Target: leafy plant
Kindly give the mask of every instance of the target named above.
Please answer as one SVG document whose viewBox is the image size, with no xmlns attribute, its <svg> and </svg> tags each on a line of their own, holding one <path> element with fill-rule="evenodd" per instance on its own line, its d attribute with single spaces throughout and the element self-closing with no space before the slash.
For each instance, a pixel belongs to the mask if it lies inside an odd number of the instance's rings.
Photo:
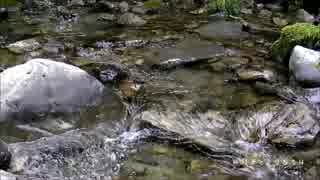
<svg viewBox="0 0 320 180">
<path fill-rule="evenodd" d="M 240 0 L 209 0 L 208 3 L 208 11 L 209 13 L 224 12 L 228 15 L 238 15 L 240 12 Z"/>
</svg>

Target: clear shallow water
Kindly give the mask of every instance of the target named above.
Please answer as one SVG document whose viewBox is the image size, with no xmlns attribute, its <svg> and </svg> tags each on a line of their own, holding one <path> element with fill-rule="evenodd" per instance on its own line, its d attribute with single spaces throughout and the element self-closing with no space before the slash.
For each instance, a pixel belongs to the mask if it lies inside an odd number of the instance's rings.
<svg viewBox="0 0 320 180">
<path fill-rule="evenodd" d="M 142 59 L 142 62 L 132 69 L 135 78 L 144 80 L 144 91 L 142 99 L 143 110 L 156 109 L 157 113 L 164 114 L 164 122 L 161 116 L 152 116 L 156 122 L 163 122 L 173 130 L 186 128 L 183 135 L 191 140 L 195 136 L 203 143 L 222 151 L 215 153 L 198 144 L 166 131 L 152 130 L 141 130 L 139 121 L 140 111 L 133 117 L 126 119 L 126 111 L 128 107 L 123 105 L 124 100 L 115 95 L 110 97 L 106 104 L 90 109 L 75 115 L 51 117 L 42 121 L 18 126 L 14 123 L 0 125 L 2 139 L 8 142 L 17 142 L 33 140 L 47 135 L 49 140 L 38 140 L 29 144 L 18 143 L 11 146 L 17 155 L 15 161 L 18 165 L 11 171 L 27 179 L 109 179 L 116 180 L 139 179 L 145 180 L 154 179 L 250 179 L 258 178 L 263 179 L 302 179 L 302 165 L 277 165 L 278 160 L 284 159 L 283 163 L 293 159 L 286 151 L 282 152 L 263 143 L 255 142 L 239 141 L 239 135 L 235 127 L 221 121 L 207 122 L 211 111 L 228 112 L 234 112 L 272 101 L 279 101 L 277 97 L 258 94 L 252 86 L 252 82 L 241 82 L 235 81 L 236 75 L 232 65 L 239 65 L 243 68 L 270 68 L 279 73 L 279 82 L 286 82 L 286 73 L 281 66 L 266 59 L 255 45 L 262 40 L 269 42 L 263 37 L 253 37 L 247 41 L 247 45 L 240 45 L 238 39 L 233 42 L 238 45 L 233 47 L 230 39 L 228 42 L 205 39 L 195 33 L 183 31 L 184 26 L 198 20 L 183 18 L 178 22 L 174 19 L 155 19 L 142 28 L 121 28 L 102 23 L 96 23 L 97 14 L 91 14 L 86 16 L 84 12 L 81 16 L 68 21 L 53 20 L 48 22 L 46 16 L 38 18 L 41 23 L 37 25 L 27 25 L 14 20 L 2 28 L 25 26 L 25 30 L 21 28 L 6 29 L 11 42 L 28 37 L 36 37 L 42 40 L 52 39 L 64 44 L 68 43 L 85 48 L 91 48 L 95 51 L 101 50 L 94 46 L 98 41 L 114 42 L 118 40 L 152 40 L 151 45 L 144 47 L 131 47 L 113 52 L 119 56 L 120 61 L 130 66 L 134 66 L 137 60 Z M 229 63 L 218 64 L 209 62 L 185 68 L 179 68 L 169 71 L 157 71 L 150 68 L 151 65 L 173 58 L 206 57 L 216 53 L 225 52 L 231 50 L 236 53 L 230 56 L 236 59 Z M 80 151 L 62 153 L 56 145 L 68 137 L 81 137 L 79 141 L 86 146 Z M 10 53 L 6 50 L 0 49 L 0 62 L 5 67 L 27 60 L 29 56 L 18 56 Z M 84 130 L 83 136 L 72 135 L 69 131 L 78 128 L 89 128 Z M 73 59 L 76 53 L 67 48 L 59 53 Z M 209 132 L 212 127 L 221 127 L 221 133 Z M 241 62 L 244 56 L 250 60 L 250 64 Z M 50 138 L 53 134 L 62 134 L 59 139 Z M 166 110 L 174 111 L 178 116 L 171 116 Z M 44 145 L 56 153 L 47 153 Z M 231 61 L 229 56 L 218 62 Z M 114 88 L 114 92 L 121 95 L 121 90 Z M 208 138 L 213 133 L 216 139 Z M 171 124 L 165 120 L 171 119 Z M 238 30 L 232 31 L 237 34 Z M 79 143 L 76 138 L 75 144 Z"/>
</svg>

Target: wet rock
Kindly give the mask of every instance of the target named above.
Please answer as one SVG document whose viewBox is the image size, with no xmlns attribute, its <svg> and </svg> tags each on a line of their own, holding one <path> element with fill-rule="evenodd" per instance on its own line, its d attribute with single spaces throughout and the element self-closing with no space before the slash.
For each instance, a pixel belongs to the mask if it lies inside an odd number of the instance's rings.
<svg viewBox="0 0 320 180">
<path fill-rule="evenodd" d="M 275 17 L 272 19 L 274 23 L 275 24 L 281 27 L 282 27 L 288 24 L 288 21 L 286 19 L 278 18 L 280 17 Z"/>
<path fill-rule="evenodd" d="M 144 64 L 154 66 L 155 68 L 159 67 L 163 67 L 163 69 L 171 69 L 176 67 L 180 67 L 186 65 L 191 65 L 200 62 L 204 63 L 208 62 L 210 58 L 214 58 L 223 55 L 225 52 L 223 46 L 216 44 L 211 43 L 210 41 L 201 40 L 193 38 L 187 38 L 178 43 L 175 47 L 167 48 L 155 47 L 157 48 L 149 48 L 144 55 Z M 174 37 L 170 36 L 170 38 L 175 38 L 174 41 L 177 41 L 178 37 Z M 214 60 L 213 59 L 212 64 Z"/>
<path fill-rule="evenodd" d="M 251 34 L 261 35 L 265 36 L 272 37 L 274 38 L 279 36 L 279 32 L 276 30 L 272 28 L 267 28 L 266 26 L 262 26 L 257 24 L 251 24 L 245 21 L 242 21 L 242 30 Z"/>
<path fill-rule="evenodd" d="M 179 59 L 181 58 L 170 59 L 166 61 L 164 61 L 158 64 L 155 64 L 151 67 L 153 68 L 163 70 L 168 70 L 173 69 L 179 67 L 196 64 L 197 63 L 204 63 L 209 61 L 209 60 L 213 62 L 216 61 L 218 61 L 219 60 L 214 58 L 217 58 L 215 57 L 222 56 L 221 54 L 217 54 L 217 55 L 211 57 L 203 58 L 193 58 Z"/>
<path fill-rule="evenodd" d="M 256 6 L 257 10 L 261 10 L 265 7 L 263 3 L 257 3 Z"/>
<path fill-rule="evenodd" d="M 112 83 L 119 82 L 119 81 L 124 79 L 128 77 L 128 71 L 124 69 L 124 67 L 118 64 L 105 64 L 100 67 L 99 79 L 104 83 Z"/>
<path fill-rule="evenodd" d="M 83 59 L 87 59 L 84 61 L 79 63 L 85 63 L 90 62 L 88 59 L 94 62 L 118 62 L 119 60 L 119 59 L 118 55 L 117 55 L 111 51 L 111 49 L 107 47 L 105 48 L 96 48 L 98 49 L 92 48 L 87 48 L 77 47 L 76 50 L 76 54 Z M 106 44 L 102 44 L 103 47 Z M 108 47 L 108 44 L 107 45 Z"/>
<path fill-rule="evenodd" d="M 41 46 L 41 44 L 35 39 L 26 39 L 28 40 L 24 40 L 16 42 L 12 44 L 9 44 L 7 47 L 9 50 L 15 53 L 20 54 L 33 51 L 40 48 Z"/>
<path fill-rule="evenodd" d="M 244 140 L 249 141 L 253 138 L 258 138 L 260 142 L 266 141 L 266 140 L 274 144 L 278 144 L 290 146 L 308 145 L 312 145 L 317 135 L 320 131 L 320 127 L 317 121 L 314 117 L 314 111 L 307 106 L 301 103 L 297 103 L 295 104 L 271 104 L 250 113 L 246 112 L 244 113 L 245 115 L 241 117 L 237 117 L 238 121 L 239 131 L 241 136 Z"/>
<path fill-rule="evenodd" d="M 259 13 L 259 17 L 264 18 L 271 18 L 272 16 L 272 12 L 268 10 L 264 9 L 262 9 Z"/>
<path fill-rule="evenodd" d="M 98 1 L 98 5 L 97 6 L 101 9 L 102 9 L 106 11 L 115 11 L 119 9 L 117 8 L 119 8 L 117 3 L 116 2 L 104 1 Z"/>
<path fill-rule="evenodd" d="M 70 5 L 71 6 L 84 6 L 85 4 L 84 0 L 71 0 Z"/>
<path fill-rule="evenodd" d="M 115 15 L 106 13 L 101 14 L 98 18 L 98 20 L 103 21 L 115 21 L 116 19 Z"/>
<path fill-rule="evenodd" d="M 319 176 L 318 172 L 318 168 L 314 166 L 308 170 L 305 175 L 304 179 L 307 180 L 314 180 L 318 178 Z"/>
<path fill-rule="evenodd" d="M 258 80 L 269 81 L 269 82 L 274 80 L 275 79 L 274 74 L 272 71 L 268 70 L 262 70 L 262 71 L 246 69 L 242 69 L 237 71 L 237 74 L 239 78 L 239 80 L 248 81 L 254 80 Z"/>
<path fill-rule="evenodd" d="M 0 169 L 3 170 L 7 170 L 9 168 L 11 159 L 11 153 L 9 152 L 8 145 L 4 142 L 1 140 L 0 141 Z"/>
<path fill-rule="evenodd" d="M 137 15 L 136 15 L 132 13 L 126 13 L 122 15 L 118 18 L 118 24 L 122 25 L 135 26 L 142 26 L 147 23 L 146 22 L 146 21 Z"/>
<path fill-rule="evenodd" d="M 147 13 L 147 9 L 145 7 L 141 6 L 135 6 L 137 7 L 133 7 L 131 10 L 132 12 L 136 14 L 145 15 Z"/>
<path fill-rule="evenodd" d="M 119 4 L 119 8 L 121 13 L 125 13 L 129 11 L 129 4 L 127 2 L 123 1 Z"/>
<path fill-rule="evenodd" d="M 100 172 L 101 176 L 110 176 L 112 172 L 110 168 L 116 166 L 117 155 L 113 154 L 111 145 L 106 143 L 107 132 L 108 130 L 97 129 L 90 131 L 81 129 L 68 132 L 60 135 L 39 139 L 35 141 L 10 144 L 9 148 L 12 149 L 12 158 L 10 172 L 19 172 L 18 179 L 32 180 L 36 179 L 43 180 L 64 179 L 68 178 L 75 179 L 90 179 L 96 176 L 99 172 L 91 168 L 98 167 L 99 170 L 104 169 L 103 173 Z M 83 169 L 90 169 L 90 171 L 86 171 Z"/>
<path fill-rule="evenodd" d="M 54 2 L 53 2 L 49 0 L 26 0 L 26 7 L 29 9 L 33 8 L 32 9 L 42 10 L 46 10 L 50 8 L 53 8 L 55 6 Z"/>
<path fill-rule="evenodd" d="M 42 48 L 45 53 L 51 56 L 56 56 L 60 54 L 58 53 L 62 53 L 62 52 L 65 48 L 63 44 L 59 42 L 51 40 L 50 40 L 45 44 L 44 44 Z"/>
<path fill-rule="evenodd" d="M 251 9 L 241 9 L 241 11 L 239 11 L 243 14 L 249 15 L 253 14 L 253 10 Z"/>
<path fill-rule="evenodd" d="M 303 90 L 303 94 L 302 96 L 308 100 L 310 102 L 314 104 L 320 104 L 320 88 L 306 88 L 304 89 Z"/>
<path fill-rule="evenodd" d="M 218 112 L 214 111 L 209 111 L 203 114 L 192 114 L 181 112 L 172 112 L 168 111 L 159 113 L 158 111 L 151 110 L 143 112 L 141 117 L 142 121 L 149 123 L 154 126 L 161 129 L 171 132 L 176 133 L 183 138 L 179 140 L 185 139 L 201 146 L 204 146 L 217 153 L 230 154 L 237 153 L 233 151 L 232 145 L 230 142 L 230 138 L 233 134 L 230 122 Z M 164 138 L 173 138 L 168 134 L 164 133 Z"/>
<path fill-rule="evenodd" d="M 314 16 L 310 14 L 306 11 L 303 9 L 299 9 L 297 12 L 296 17 L 296 21 L 298 22 L 302 22 L 313 23 L 315 20 Z"/>
<path fill-rule="evenodd" d="M 270 2 L 269 4 L 265 4 L 265 8 L 273 12 L 279 12 L 283 10 L 283 9 L 280 4 L 276 3 L 272 3 L 272 5 Z"/>
<path fill-rule="evenodd" d="M 105 87 L 96 79 L 77 67 L 66 64 L 45 59 L 33 59 L 24 64 L 7 69 L 0 74 L 1 80 L 1 99 L 0 120 L 5 121 L 10 119 L 29 120 L 37 117 L 42 113 L 74 112 L 79 111 L 81 107 L 96 104 L 102 95 Z"/>
<path fill-rule="evenodd" d="M 305 48 L 301 46 L 296 46 L 293 50 L 289 62 L 289 68 L 296 80 L 301 83 L 305 85 L 312 86 L 319 86 L 320 84 L 320 52 Z"/>
<path fill-rule="evenodd" d="M 240 68 L 242 68 L 240 67 L 249 63 L 249 60 L 247 58 L 243 58 L 235 56 L 236 57 L 223 57 L 223 60 L 221 61 L 210 63 L 210 69 L 214 71 L 215 72 L 222 72 L 228 70 L 236 70 Z"/>
</svg>

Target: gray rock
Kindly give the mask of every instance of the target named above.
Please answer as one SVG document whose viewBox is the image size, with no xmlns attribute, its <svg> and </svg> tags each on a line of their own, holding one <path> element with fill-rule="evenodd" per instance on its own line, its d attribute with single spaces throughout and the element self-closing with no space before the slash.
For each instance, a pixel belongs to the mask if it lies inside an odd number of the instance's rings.
<svg viewBox="0 0 320 180">
<path fill-rule="evenodd" d="M 143 6 L 135 6 L 137 7 L 133 7 L 131 10 L 132 12 L 138 14 L 143 15 L 147 13 L 147 9 Z"/>
<path fill-rule="evenodd" d="M 130 11 L 129 10 L 129 4 L 127 2 L 123 1 L 119 4 L 119 6 L 120 12 L 123 13 Z"/>
<path fill-rule="evenodd" d="M 310 86 L 319 86 L 320 84 L 320 52 L 305 48 L 301 46 L 297 46 L 293 49 L 289 62 L 289 68 L 291 72 L 297 81 L 303 84 Z"/>
<path fill-rule="evenodd" d="M 106 13 L 102 13 L 104 14 L 99 15 L 98 20 L 103 21 L 115 21 L 116 19 L 115 15 Z"/>
<path fill-rule="evenodd" d="M 137 15 L 136 15 L 132 13 L 126 13 L 122 15 L 118 18 L 118 24 L 122 25 L 135 26 L 142 26 L 147 23 L 146 22 L 146 21 Z"/>
<path fill-rule="evenodd" d="M 1 82 L 1 98 L 0 121 L 3 121 L 11 119 L 25 119 L 36 117 L 41 113 L 62 112 L 72 112 L 79 111 L 81 107 L 96 104 L 102 95 L 105 87 L 97 80 L 84 71 L 74 66 L 45 59 L 33 59 L 24 64 L 7 69 L 0 74 Z"/>
<path fill-rule="evenodd" d="M 9 50 L 15 53 L 21 54 L 24 53 L 33 51 L 40 48 L 41 46 L 41 45 L 37 40 L 33 39 L 26 39 L 28 40 L 24 40 L 16 42 L 12 44 L 9 44 L 7 47 Z"/>
<path fill-rule="evenodd" d="M 304 22 L 313 23 L 315 20 L 314 16 L 310 14 L 306 11 L 304 9 L 300 9 L 297 11 L 296 20 L 299 22 Z"/>
</svg>

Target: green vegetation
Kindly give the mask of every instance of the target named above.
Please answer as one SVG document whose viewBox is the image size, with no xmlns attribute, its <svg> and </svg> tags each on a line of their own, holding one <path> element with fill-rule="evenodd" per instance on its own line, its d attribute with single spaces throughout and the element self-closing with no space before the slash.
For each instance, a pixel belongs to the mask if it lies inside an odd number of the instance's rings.
<svg viewBox="0 0 320 180">
<path fill-rule="evenodd" d="M 159 9 L 161 5 L 161 0 L 149 0 L 145 2 L 144 1 L 144 5 L 146 8 L 155 9 Z"/>
<path fill-rule="evenodd" d="M 297 23 L 295 24 L 286 26 L 281 30 L 281 34 L 279 40 L 275 41 L 272 47 L 272 53 L 273 55 L 282 59 L 286 59 L 290 54 L 292 49 L 297 45 L 311 47 L 315 44 L 320 41 L 320 27 L 309 23 Z"/>
<path fill-rule="evenodd" d="M 17 0 L 0 0 L 0 7 L 5 7 L 18 5 L 16 4 L 18 3 Z"/>
<path fill-rule="evenodd" d="M 209 0 L 208 3 L 208 11 L 209 13 L 224 12 L 228 15 L 238 15 L 240 12 L 240 0 Z"/>
</svg>

